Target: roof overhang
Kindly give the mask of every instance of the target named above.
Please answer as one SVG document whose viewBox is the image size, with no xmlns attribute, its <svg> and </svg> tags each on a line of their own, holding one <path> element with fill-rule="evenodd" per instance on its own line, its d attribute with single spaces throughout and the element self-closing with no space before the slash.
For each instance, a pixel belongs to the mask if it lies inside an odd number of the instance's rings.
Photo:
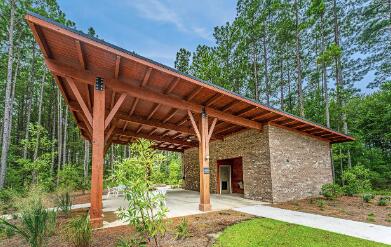
<svg viewBox="0 0 391 247">
<path fill-rule="evenodd" d="M 110 142 L 123 144 L 131 142 L 138 138 L 145 138 L 155 141 L 155 147 L 172 151 L 181 151 L 198 145 L 197 139 L 188 117 L 188 110 L 195 113 L 201 113 L 204 109 L 209 116 L 218 119 L 212 140 L 222 139 L 226 136 L 245 129 L 255 129 L 262 130 L 265 123 L 281 127 L 331 143 L 345 142 L 355 140 L 352 137 L 262 104 L 229 91 L 208 82 L 203 81 L 151 60 L 70 28 L 46 18 L 33 13 L 28 13 L 26 19 L 43 54 L 46 63 L 60 89 L 63 96 L 70 108 L 83 136 L 90 140 L 92 135 L 91 122 L 91 117 L 88 113 L 92 110 L 94 84 L 97 77 L 104 78 L 106 89 L 106 118 L 113 119 L 112 123 L 105 128 Z"/>
</svg>

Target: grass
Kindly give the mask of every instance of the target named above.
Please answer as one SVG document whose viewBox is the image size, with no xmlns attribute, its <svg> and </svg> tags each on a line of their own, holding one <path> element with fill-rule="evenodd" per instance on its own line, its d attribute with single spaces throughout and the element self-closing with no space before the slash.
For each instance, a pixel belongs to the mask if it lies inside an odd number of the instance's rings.
<svg viewBox="0 0 391 247">
<path fill-rule="evenodd" d="M 244 246 L 248 247 L 265 246 L 282 246 L 305 247 L 309 246 L 314 247 L 339 247 L 360 246 L 388 246 L 388 245 L 360 239 L 335 233 L 303 226 L 283 222 L 264 218 L 256 218 L 251 220 L 245 221 L 226 228 L 218 238 L 214 246 L 217 247 L 233 247 Z"/>
</svg>

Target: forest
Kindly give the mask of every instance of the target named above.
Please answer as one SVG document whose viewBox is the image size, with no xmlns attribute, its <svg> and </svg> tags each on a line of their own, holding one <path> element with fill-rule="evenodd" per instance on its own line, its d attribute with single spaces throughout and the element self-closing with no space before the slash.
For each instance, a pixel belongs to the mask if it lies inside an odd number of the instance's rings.
<svg viewBox="0 0 391 247">
<path fill-rule="evenodd" d="M 180 71 L 211 82 L 275 108 L 304 118 L 355 137 L 356 142 L 333 145 L 333 163 L 336 182 L 343 184 L 342 174 L 353 167 L 363 166 L 370 171 L 372 185 L 378 189 L 391 189 L 391 5 L 391 1 L 381 0 L 358 0 L 354 1 L 332 0 L 238 0 L 236 20 L 214 28 L 215 46 L 198 45 L 193 51 L 180 49 L 176 55 L 175 67 Z M 65 183 L 80 189 L 88 189 L 91 156 L 90 143 L 83 139 L 54 81 L 44 63 L 42 55 L 23 17 L 28 10 L 50 18 L 76 29 L 78 24 L 68 19 L 55 0 L 0 0 L 0 129 L 1 148 L 0 191 L 13 190 L 22 191 L 34 184 L 40 184 L 50 192 Z M 129 146 L 112 145 L 105 158 L 105 174 L 109 174 L 115 162 L 131 155 Z M 176 171 L 176 177 L 180 176 L 180 156 L 164 152 L 168 158 L 161 168 L 161 183 L 173 178 L 169 170 Z M 92 27 L 83 31 L 93 36 L 98 36 Z M 362 92 L 358 87 L 363 84 L 367 87 Z"/>
</svg>

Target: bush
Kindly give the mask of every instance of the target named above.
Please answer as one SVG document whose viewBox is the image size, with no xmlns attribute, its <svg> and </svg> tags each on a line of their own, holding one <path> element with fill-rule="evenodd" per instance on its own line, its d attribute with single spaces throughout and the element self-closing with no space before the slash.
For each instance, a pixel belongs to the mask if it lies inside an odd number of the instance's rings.
<svg viewBox="0 0 391 247">
<path fill-rule="evenodd" d="M 75 247 L 87 247 L 91 245 L 92 237 L 92 229 L 88 215 L 86 214 L 87 215 L 77 217 L 70 220 L 66 226 L 64 231 L 65 235 L 67 241 L 71 242 Z"/>
<path fill-rule="evenodd" d="M 56 201 L 56 205 L 59 211 L 60 210 L 65 216 L 69 216 L 71 212 L 72 203 L 70 195 L 68 191 L 61 193 L 57 196 Z"/>
<path fill-rule="evenodd" d="M 135 237 L 131 238 L 122 238 L 117 241 L 116 246 L 117 247 L 143 247 L 147 246 L 146 243 L 147 242 L 140 237 L 138 236 Z"/>
<path fill-rule="evenodd" d="M 176 239 L 184 239 L 188 237 L 189 235 L 188 223 L 186 219 L 184 218 L 183 217 L 180 223 L 176 228 Z"/>
<path fill-rule="evenodd" d="M 342 195 L 342 189 L 338 184 L 332 183 L 328 183 L 330 184 L 324 184 L 321 189 L 321 194 L 328 199 L 334 199 L 341 195 Z"/>
<path fill-rule="evenodd" d="M 367 194 L 363 194 L 362 197 L 363 201 L 367 203 L 369 203 L 374 197 L 374 195 L 370 193 L 365 193 Z"/>
<path fill-rule="evenodd" d="M 379 198 L 378 202 L 378 206 L 386 206 L 390 203 L 391 199 L 391 198 L 387 196 L 383 196 Z"/>
<path fill-rule="evenodd" d="M 40 247 L 45 245 L 48 236 L 50 236 L 54 233 L 55 229 L 56 221 L 56 213 L 53 211 L 47 211 L 43 205 L 41 200 L 32 202 L 29 208 L 27 208 L 21 213 L 20 218 L 20 224 L 15 224 L 11 223 L 4 219 L 0 219 L 0 225 L 7 228 L 16 234 L 18 234 L 27 241 L 28 244 L 32 247 Z"/>
<path fill-rule="evenodd" d="M 122 209 L 119 213 L 119 217 L 135 227 L 136 231 L 141 235 L 148 244 L 159 246 L 160 237 L 164 234 L 166 230 L 164 218 L 168 210 L 165 205 L 165 197 L 161 194 L 153 190 L 153 171 L 152 166 L 161 164 L 164 160 L 164 156 L 157 152 L 151 148 L 152 143 L 145 140 L 140 140 L 131 146 L 132 157 L 116 165 L 111 181 L 115 181 L 119 184 L 126 186 L 124 193 L 125 197 L 128 202 L 128 209 Z"/>
<path fill-rule="evenodd" d="M 343 189 L 346 195 L 351 196 L 361 193 L 371 191 L 370 174 L 370 170 L 362 166 L 356 166 L 350 169 L 349 169 L 343 174 L 342 178 L 345 183 L 345 185 Z"/>
</svg>

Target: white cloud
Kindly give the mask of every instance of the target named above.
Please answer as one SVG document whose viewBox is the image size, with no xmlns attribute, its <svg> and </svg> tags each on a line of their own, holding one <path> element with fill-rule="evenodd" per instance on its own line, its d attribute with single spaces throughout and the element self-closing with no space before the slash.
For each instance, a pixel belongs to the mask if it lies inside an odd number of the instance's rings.
<svg viewBox="0 0 391 247">
<path fill-rule="evenodd" d="M 137 10 L 139 16 L 150 20 L 164 23 L 168 23 L 174 25 L 179 31 L 191 34 L 194 34 L 199 37 L 209 41 L 213 39 L 210 34 L 205 27 L 194 26 L 194 24 L 188 22 L 186 15 L 182 18 L 178 13 L 180 13 L 183 15 L 190 14 L 185 12 L 192 11 L 191 7 L 185 11 L 182 9 L 178 11 L 174 8 L 179 7 L 174 4 L 165 3 L 159 0 L 131 0 L 127 2 L 127 3 Z M 184 19 L 186 19 L 187 21 L 185 23 Z"/>
</svg>

